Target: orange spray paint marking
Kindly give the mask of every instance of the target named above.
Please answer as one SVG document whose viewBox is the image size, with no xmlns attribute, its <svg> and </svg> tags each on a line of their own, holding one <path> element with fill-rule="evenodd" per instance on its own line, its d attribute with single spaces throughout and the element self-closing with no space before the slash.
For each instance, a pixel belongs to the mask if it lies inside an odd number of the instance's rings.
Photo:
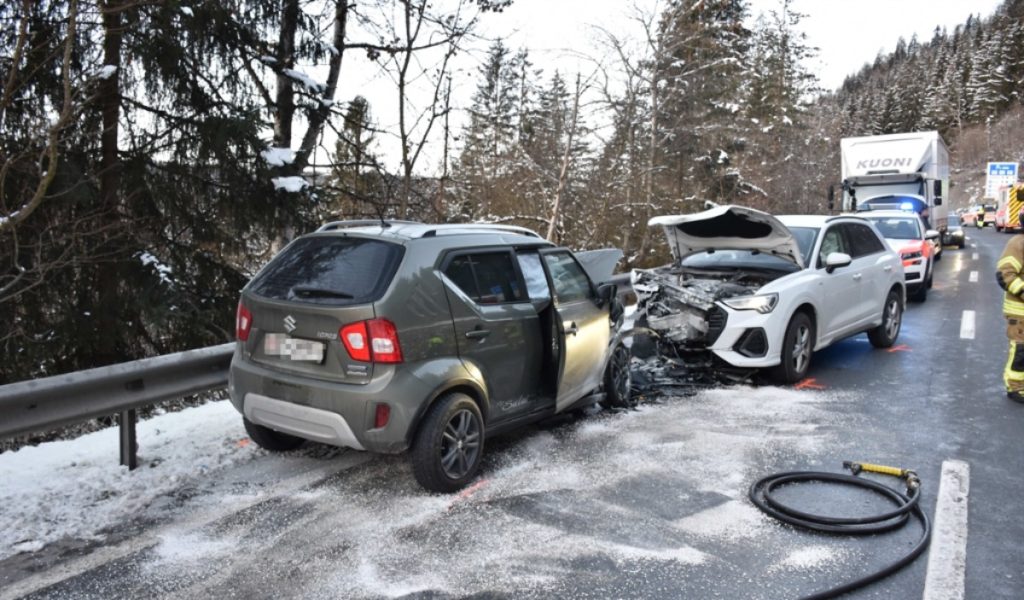
<svg viewBox="0 0 1024 600">
<path fill-rule="evenodd" d="M 898 345 L 891 347 L 886 351 L 890 353 L 899 352 L 908 352 L 912 351 L 910 347 L 906 345 Z"/>
<path fill-rule="evenodd" d="M 240 447 L 247 447 L 251 442 L 252 441 L 248 438 L 243 438 L 237 441 L 237 446 Z"/>
<path fill-rule="evenodd" d="M 817 383 L 816 378 L 806 378 L 794 385 L 794 389 L 802 390 L 807 389 L 822 390 L 826 389 L 824 385 Z"/>
<path fill-rule="evenodd" d="M 466 500 L 489 483 L 489 479 L 482 479 L 458 493 L 456 497 L 448 506 L 446 510 L 450 511 L 459 503 Z"/>
</svg>

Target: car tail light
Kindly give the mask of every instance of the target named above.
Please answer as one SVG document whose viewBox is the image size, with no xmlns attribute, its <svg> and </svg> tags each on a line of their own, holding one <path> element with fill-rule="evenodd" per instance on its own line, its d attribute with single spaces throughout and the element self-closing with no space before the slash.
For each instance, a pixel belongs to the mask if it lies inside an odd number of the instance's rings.
<svg viewBox="0 0 1024 600">
<path fill-rule="evenodd" d="M 387 404 L 377 404 L 376 406 L 375 413 L 374 428 L 379 429 L 384 427 L 388 424 L 390 416 L 390 406 Z"/>
<path fill-rule="evenodd" d="M 365 320 L 343 326 L 339 331 L 339 335 L 346 350 L 352 359 L 365 362 L 371 361 L 371 353 L 368 333 Z"/>
<path fill-rule="evenodd" d="M 364 362 L 401 363 L 403 359 L 396 328 L 392 322 L 386 319 L 380 318 L 348 324 L 339 329 L 339 335 L 346 350 L 352 359 Z"/>
<path fill-rule="evenodd" d="M 240 301 L 237 307 L 236 318 L 236 338 L 240 341 L 247 341 L 251 330 L 252 322 L 252 314 Z"/>
<path fill-rule="evenodd" d="M 401 363 L 403 359 L 396 328 L 392 322 L 386 319 L 379 318 L 367 321 L 374 361 L 384 363 Z"/>
</svg>

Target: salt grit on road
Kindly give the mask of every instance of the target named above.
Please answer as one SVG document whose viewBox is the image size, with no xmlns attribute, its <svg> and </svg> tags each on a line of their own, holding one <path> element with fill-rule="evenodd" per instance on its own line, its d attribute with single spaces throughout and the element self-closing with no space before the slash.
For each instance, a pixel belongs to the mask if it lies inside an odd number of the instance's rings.
<svg viewBox="0 0 1024 600">
<path fill-rule="evenodd" d="M 234 529 L 166 525 L 143 573 L 163 588 L 180 584 L 180 570 L 213 565 L 220 571 L 201 580 L 195 592 L 274 584 L 282 544 L 301 561 L 303 554 L 323 567 L 301 583 L 300 595 L 399 595 L 424 590 L 470 593 L 501 589 L 542 596 L 571 580 L 581 561 L 602 561 L 622 567 L 650 562 L 687 569 L 721 563 L 721 556 L 764 536 L 771 541 L 766 573 L 817 573 L 857 557 L 845 549 L 822 546 L 819 538 L 785 538 L 783 529 L 756 510 L 745 498 L 748 484 L 766 472 L 795 464 L 808 465 L 833 445 L 838 424 L 848 428 L 856 418 L 835 409 L 849 403 L 849 396 L 819 391 L 740 387 L 708 391 L 689 398 L 672 398 L 623 414 L 602 413 L 550 430 L 532 430 L 510 441 L 494 440 L 480 483 L 461 493 L 445 496 L 428 494 L 416 487 L 402 457 L 380 457 L 359 468 L 361 473 L 284 496 L 263 511 L 270 522 L 280 510 L 289 514 L 287 523 L 275 525 L 275 548 L 249 547 L 244 558 L 237 555 L 236 538 L 250 537 L 245 523 Z M 171 510 L 166 499 L 184 487 L 205 497 L 203 504 L 230 506 L 239 489 L 217 483 L 249 465 L 291 460 L 309 450 L 270 456 L 247 442 L 238 413 L 224 401 L 150 419 L 139 425 L 141 467 L 132 473 L 116 464 L 117 431 L 113 429 L 0 455 L 0 479 L 11 484 L 0 490 L 0 557 L 32 551 L 61 538 L 102 538 L 106 526 Z M 329 535 L 309 535 L 310 528 Z M 340 543 L 347 551 L 335 557 Z"/>
</svg>

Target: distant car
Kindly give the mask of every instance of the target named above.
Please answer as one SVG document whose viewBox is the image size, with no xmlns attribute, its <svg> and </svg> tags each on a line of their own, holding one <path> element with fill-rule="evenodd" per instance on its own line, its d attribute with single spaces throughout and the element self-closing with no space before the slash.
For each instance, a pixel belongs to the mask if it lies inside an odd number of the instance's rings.
<svg viewBox="0 0 1024 600">
<path fill-rule="evenodd" d="M 890 247 L 900 255 L 905 273 L 908 299 L 924 303 L 933 284 L 934 263 L 936 259 L 933 242 L 938 242 L 940 235 L 938 231 L 926 229 L 924 223 L 916 213 L 903 211 L 873 211 L 858 214 L 873 224 L 884 238 Z"/>
<path fill-rule="evenodd" d="M 629 351 L 619 336 L 623 311 L 613 284 L 597 285 L 608 278 L 621 251 L 609 261 L 607 251 L 573 254 L 522 228 L 491 225 L 433 225 L 405 222 L 333 222 L 290 243 L 242 289 L 236 324 L 237 344 L 229 372 L 229 394 L 252 440 L 265 449 L 279 451 L 295 448 L 306 440 L 383 453 L 411 452 L 412 472 L 421 485 L 433 491 L 451 492 L 469 483 L 478 471 L 486 437 L 597 401 L 620 406 L 630 401 Z"/>
<path fill-rule="evenodd" d="M 961 217 L 958 215 L 952 215 L 948 217 L 947 229 L 946 233 L 943 237 L 942 244 L 954 245 L 961 249 L 965 248 L 966 236 L 965 231 L 961 222 Z"/>
<path fill-rule="evenodd" d="M 638 297 L 637 324 L 656 332 L 659 345 L 670 345 L 676 353 L 709 352 L 732 367 L 770 369 L 778 381 L 792 383 L 804 378 L 809 370 L 812 353 L 846 337 L 866 332 L 874 347 L 891 347 L 899 335 L 905 299 L 904 276 L 900 258 L 865 219 L 848 216 L 775 216 L 741 206 L 722 206 L 694 214 L 654 217 L 648 225 L 662 228 L 675 260 L 671 264 L 651 270 L 635 270 L 631 276 Z"/>
</svg>

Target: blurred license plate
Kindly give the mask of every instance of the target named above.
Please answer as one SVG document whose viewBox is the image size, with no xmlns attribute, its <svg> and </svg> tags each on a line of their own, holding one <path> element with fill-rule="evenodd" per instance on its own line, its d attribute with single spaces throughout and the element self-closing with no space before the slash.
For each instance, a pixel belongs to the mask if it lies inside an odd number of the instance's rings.
<svg viewBox="0 0 1024 600">
<path fill-rule="evenodd" d="M 264 352 L 270 356 L 278 356 L 298 361 L 323 362 L 325 347 L 324 343 L 316 341 L 293 338 L 286 334 L 276 333 L 267 333 L 264 339 Z"/>
</svg>

